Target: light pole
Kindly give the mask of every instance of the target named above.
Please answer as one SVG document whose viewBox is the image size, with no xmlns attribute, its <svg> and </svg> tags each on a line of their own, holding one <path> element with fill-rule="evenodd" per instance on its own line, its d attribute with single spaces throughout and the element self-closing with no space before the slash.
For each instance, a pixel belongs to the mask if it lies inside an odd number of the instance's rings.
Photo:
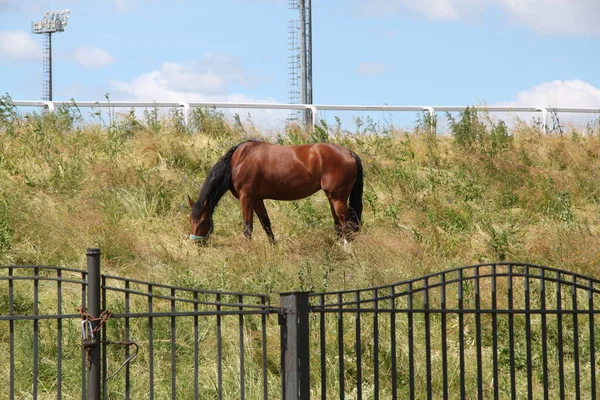
<svg viewBox="0 0 600 400">
<path fill-rule="evenodd" d="M 44 34 L 44 48 L 43 71 L 44 76 L 43 83 L 43 100 L 52 101 L 52 46 L 51 37 L 52 33 L 64 31 L 66 27 L 69 16 L 69 10 L 63 10 L 65 11 L 51 12 L 45 12 L 42 20 L 37 22 L 32 22 L 32 33 L 37 34 Z"/>
<path fill-rule="evenodd" d="M 288 57 L 289 95 L 289 102 L 292 104 L 313 104 L 312 75 L 312 9 L 311 0 L 288 0 L 290 9 L 299 10 L 299 20 L 293 19 L 289 21 L 288 30 L 288 49 L 291 51 Z M 302 112 L 302 122 L 308 124 L 310 120 L 308 109 Z M 294 110 L 290 115 L 288 121 L 297 121 L 299 112 Z"/>
</svg>

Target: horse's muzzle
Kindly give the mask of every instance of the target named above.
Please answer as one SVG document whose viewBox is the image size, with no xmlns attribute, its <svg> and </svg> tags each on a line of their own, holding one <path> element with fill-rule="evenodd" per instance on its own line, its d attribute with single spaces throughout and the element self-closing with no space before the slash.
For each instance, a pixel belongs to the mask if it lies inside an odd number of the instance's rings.
<svg viewBox="0 0 600 400">
<path fill-rule="evenodd" d="M 189 239 L 195 243 L 202 245 L 206 244 L 207 240 L 208 240 L 208 236 L 199 236 L 191 234 L 189 235 Z"/>
</svg>

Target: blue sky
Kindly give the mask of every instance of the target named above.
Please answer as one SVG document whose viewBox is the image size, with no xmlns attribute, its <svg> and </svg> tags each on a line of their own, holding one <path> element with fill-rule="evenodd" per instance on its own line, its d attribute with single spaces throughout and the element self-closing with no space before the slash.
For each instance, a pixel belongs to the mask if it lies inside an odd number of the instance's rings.
<svg viewBox="0 0 600 400">
<path fill-rule="evenodd" d="M 418 105 L 512 104 L 538 106 L 600 107 L 600 0 L 313 0 L 313 72 L 314 102 L 323 104 Z M 41 19 L 44 11 L 70 9 L 71 15 L 66 31 L 53 36 L 54 100 L 103 100 L 106 92 L 114 100 L 197 101 L 288 101 L 287 41 L 288 19 L 297 18 L 297 12 L 289 9 L 287 0 L 95 0 L 0 0 L 0 92 L 10 94 L 13 99 L 36 100 L 41 98 L 41 36 L 30 34 L 30 22 Z"/>
</svg>

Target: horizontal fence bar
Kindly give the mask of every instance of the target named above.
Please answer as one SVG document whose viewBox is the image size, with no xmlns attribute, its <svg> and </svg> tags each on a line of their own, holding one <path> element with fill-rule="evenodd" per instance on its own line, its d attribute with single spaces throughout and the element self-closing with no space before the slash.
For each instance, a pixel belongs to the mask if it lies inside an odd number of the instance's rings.
<svg viewBox="0 0 600 400">
<path fill-rule="evenodd" d="M 279 309 L 272 308 L 269 310 L 236 310 L 228 311 L 224 310 L 202 311 L 185 311 L 163 312 L 119 313 L 111 314 L 111 319 L 128 318 L 164 317 L 179 316 L 183 317 L 188 316 L 188 317 L 195 316 L 215 316 L 236 315 L 234 316 L 243 315 L 267 315 L 280 313 Z"/>
<path fill-rule="evenodd" d="M 427 288 L 422 287 L 420 288 L 395 293 L 393 297 L 389 295 L 378 297 L 378 300 L 398 299 L 407 296 L 421 292 L 425 292 L 435 288 L 446 287 L 452 284 L 461 282 L 457 279 L 453 280 L 448 280 L 443 283 L 438 283 L 432 284 Z M 349 300 L 340 303 L 336 302 L 321 304 L 319 304 L 319 307 L 325 309 L 331 307 L 337 307 L 350 306 L 356 304 L 358 302 Z M 553 278 L 542 278 L 538 276 L 530 276 L 519 274 L 514 274 L 512 276 L 533 279 L 538 279 L 542 281 L 561 283 L 567 286 L 567 282 Z M 577 289 L 594 294 L 600 294 L 600 291 L 596 290 L 591 290 L 588 286 L 577 284 L 578 285 L 569 284 L 570 288 L 574 286 Z M 495 275 L 480 275 L 480 278 L 506 277 L 510 276 L 507 274 L 499 274 Z M 374 297 L 367 299 L 361 299 L 358 303 L 361 304 L 371 303 L 375 301 Z M 463 282 L 475 280 L 475 277 L 464 277 Z M 327 292 L 329 293 L 322 293 L 319 295 L 333 296 L 333 293 Z M 347 293 L 359 293 L 364 292 L 364 290 L 360 290 Z M 405 285 L 404 283 L 393 286 L 394 288 Z M 385 289 L 377 289 L 377 291 L 382 291 Z"/>
<path fill-rule="evenodd" d="M 461 270 L 464 272 L 478 268 L 483 268 L 496 266 L 515 267 L 528 267 L 539 272 L 549 272 L 560 273 L 566 277 L 575 278 L 587 281 L 590 280 L 594 283 L 600 285 L 600 280 L 568 271 L 531 264 L 521 264 L 500 263 L 496 264 L 482 264 L 451 269 L 442 272 L 430 274 L 422 277 L 411 279 L 390 284 L 358 289 L 349 289 L 324 293 L 311 293 L 309 297 L 317 297 L 323 294 L 328 296 L 332 296 L 340 294 L 351 294 L 365 292 L 371 292 L 374 290 L 388 290 L 392 287 L 406 286 L 410 283 L 415 283 L 423 280 L 427 278 L 438 278 L 442 275 L 452 274 Z M 506 272 L 498 272 L 487 274 L 480 274 L 478 278 L 503 277 L 516 277 L 529 278 L 567 284 L 571 287 L 573 281 L 539 274 L 528 274 L 517 272 L 510 273 Z M 399 297 L 424 290 L 424 287 L 417 287 L 414 290 L 396 293 L 396 297 Z M 600 289 L 590 289 L 589 285 L 579 284 L 576 287 L 586 291 L 591 291 L 600 295 Z M 458 283 L 458 279 L 445 281 L 445 284 Z M 468 275 L 462 280 L 474 280 L 475 276 Z M 429 289 L 441 286 L 440 282 L 429 286 Z M 357 301 L 350 301 L 344 304 L 355 304 Z M 372 299 L 364 299 L 360 302 L 365 302 L 372 301 Z M 389 297 L 382 297 L 378 299 L 389 299 Z"/>
<path fill-rule="evenodd" d="M 173 102 L 151 101 L 42 101 L 12 100 L 11 104 L 18 107 L 45 107 L 49 112 L 54 112 L 56 106 L 74 106 L 80 108 L 131 108 L 142 107 L 177 108 L 182 107 L 184 111 L 184 123 L 188 125 L 189 111 L 190 108 L 218 108 L 241 109 L 272 109 L 295 110 L 311 110 L 311 124 L 314 129 L 317 119 L 317 110 L 313 105 L 307 104 L 264 103 L 254 103 L 212 102 Z"/>
<path fill-rule="evenodd" d="M 428 111 L 432 110 L 435 112 L 439 111 L 446 112 L 455 112 L 464 111 L 467 107 L 482 110 L 497 112 L 541 112 L 545 107 L 523 106 L 517 106 L 513 107 L 507 106 L 481 106 L 477 105 L 469 106 L 402 106 L 380 105 L 330 105 L 316 104 L 315 107 L 319 110 L 330 111 Z M 573 109 L 584 110 L 579 112 L 591 112 L 590 109 L 595 113 L 600 112 L 600 109 L 592 109 L 575 108 Z"/>
<path fill-rule="evenodd" d="M 194 289 L 187 287 L 180 287 L 169 285 L 156 283 L 152 283 L 145 281 L 114 276 L 108 275 L 102 275 L 104 278 L 123 282 L 128 281 L 128 282 L 142 285 L 146 285 L 151 284 L 155 288 L 175 289 L 175 290 L 193 293 L 214 295 L 216 294 L 236 296 L 242 296 L 255 298 L 262 299 L 262 298 L 269 299 L 269 297 L 263 294 L 236 292 L 219 291 L 215 290 Z"/>
<path fill-rule="evenodd" d="M 4 321 L 9 320 L 7 321 L 22 320 L 54 320 L 77 319 L 81 319 L 81 314 L 56 314 L 54 315 L 50 314 L 46 315 L 42 314 L 36 315 L 19 315 L 15 314 L 13 315 L 0 315 L 0 321 Z"/>
<path fill-rule="evenodd" d="M 7 265 L 3 266 L 0 266 L 0 270 L 5 269 L 12 269 L 16 270 L 21 269 L 32 269 L 38 268 L 40 271 L 45 270 L 51 270 L 55 271 L 58 270 L 82 274 L 86 275 L 88 271 L 71 268 L 62 267 L 54 266 L 44 266 L 24 265 Z"/>
<path fill-rule="evenodd" d="M 201 301 L 189 298 L 175 297 L 164 295 L 155 294 L 155 293 L 142 292 L 130 289 L 107 286 L 104 287 L 104 289 L 108 291 L 113 291 L 132 294 L 147 297 L 151 297 L 159 299 L 179 301 L 179 302 L 211 306 L 219 305 L 227 307 L 240 307 L 262 309 L 267 309 L 271 306 L 268 305 L 256 304 L 239 303 L 219 302 L 221 303 Z M 203 294 L 206 292 L 192 292 L 195 294 Z M 205 294 L 211 295 L 211 293 L 207 293 Z"/>
<path fill-rule="evenodd" d="M 12 100 L 11 104 L 18 107 L 48 107 L 51 103 L 54 107 L 59 106 L 74 106 L 86 108 L 93 107 L 107 108 L 112 107 L 117 108 L 134 107 L 158 107 L 163 108 L 168 107 L 172 108 L 186 106 L 198 108 L 206 107 L 221 108 L 234 108 L 257 109 L 278 109 L 301 110 L 310 109 L 314 105 L 277 103 L 217 102 L 176 102 L 154 101 L 40 101 L 18 100 Z"/>
<path fill-rule="evenodd" d="M 10 104 L 20 107 L 46 107 L 50 105 L 57 106 L 98 107 L 180 107 L 187 105 L 194 107 L 234 108 L 257 109 L 277 109 L 304 110 L 315 108 L 319 111 L 425 111 L 429 110 L 445 112 L 457 112 L 465 110 L 467 107 L 494 112 L 539 112 L 543 111 L 577 113 L 600 113 L 600 108 L 586 107 L 512 106 L 477 105 L 463 106 L 431 105 L 414 106 L 375 105 L 307 104 L 235 102 L 188 102 L 184 101 L 178 102 L 152 101 L 46 101 L 12 100 Z"/>
<path fill-rule="evenodd" d="M 53 277 L 35 276 L 0 276 L 0 281 L 48 281 L 60 282 L 71 283 L 81 285 L 87 285 L 87 281 L 70 279 L 64 278 Z M 60 271 L 62 270 L 57 270 Z"/>
<path fill-rule="evenodd" d="M 558 310 L 547 309 L 543 310 L 521 309 L 472 309 L 462 308 L 452 309 L 398 308 L 331 308 L 323 309 L 311 307 L 310 311 L 316 313 L 392 313 L 397 314 L 401 313 L 440 314 L 500 314 L 523 315 L 549 315 L 600 314 L 600 309 L 591 310 L 571 309 L 562 309 Z"/>
<path fill-rule="evenodd" d="M 318 118 L 318 111 L 370 111 L 393 112 L 427 111 L 432 117 L 437 112 L 460 112 L 468 108 L 491 112 L 502 112 L 511 113 L 515 112 L 542 113 L 542 132 L 547 133 L 547 120 L 549 112 L 558 113 L 600 114 L 600 108 L 584 107 L 565 107 L 511 106 L 478 105 L 466 106 L 404 106 L 382 105 L 346 105 L 312 104 L 263 103 L 245 102 L 203 102 L 125 101 L 44 101 L 12 100 L 11 104 L 18 107 L 43 107 L 54 113 L 55 106 L 71 106 L 95 108 L 154 107 L 183 108 L 184 125 L 188 125 L 190 108 L 210 108 L 245 109 L 274 109 L 297 110 L 311 110 L 310 118 L 311 126 L 315 128 Z"/>
</svg>

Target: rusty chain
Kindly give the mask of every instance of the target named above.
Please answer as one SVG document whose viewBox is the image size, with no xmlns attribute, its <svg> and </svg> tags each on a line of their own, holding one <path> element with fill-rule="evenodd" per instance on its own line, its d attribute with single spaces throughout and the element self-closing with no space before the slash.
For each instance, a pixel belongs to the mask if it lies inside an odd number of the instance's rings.
<svg viewBox="0 0 600 400">
<path fill-rule="evenodd" d="M 89 370 L 91 366 L 91 353 L 92 347 L 98 344 L 94 337 L 102 328 L 111 317 L 113 313 L 109 310 L 102 311 L 98 317 L 94 317 L 89 314 L 81 304 L 77 309 L 82 318 L 82 339 L 85 351 L 86 351 L 86 366 Z M 131 340 L 124 340 L 116 341 L 104 340 L 100 342 L 106 345 L 119 345 L 127 347 L 134 346 L 135 348 L 135 352 L 127 358 L 115 372 L 104 379 L 106 380 L 111 379 L 119 373 L 125 365 L 126 365 L 136 358 L 139 350 L 138 344 Z"/>
<path fill-rule="evenodd" d="M 91 316 L 81 304 L 77 309 L 82 318 L 82 340 L 84 348 L 86 352 L 86 366 L 88 370 L 91 368 L 91 354 L 92 348 L 97 344 L 94 337 L 96 333 L 98 333 L 112 315 L 110 310 L 103 310 L 98 317 Z"/>
<path fill-rule="evenodd" d="M 102 327 L 106 322 L 112 315 L 112 312 L 109 310 L 103 310 L 98 317 L 92 317 L 85 309 L 81 304 L 77 309 L 77 310 L 81 316 L 83 321 L 88 321 L 93 323 L 97 323 L 90 332 L 92 336 L 99 332 Z"/>
</svg>

